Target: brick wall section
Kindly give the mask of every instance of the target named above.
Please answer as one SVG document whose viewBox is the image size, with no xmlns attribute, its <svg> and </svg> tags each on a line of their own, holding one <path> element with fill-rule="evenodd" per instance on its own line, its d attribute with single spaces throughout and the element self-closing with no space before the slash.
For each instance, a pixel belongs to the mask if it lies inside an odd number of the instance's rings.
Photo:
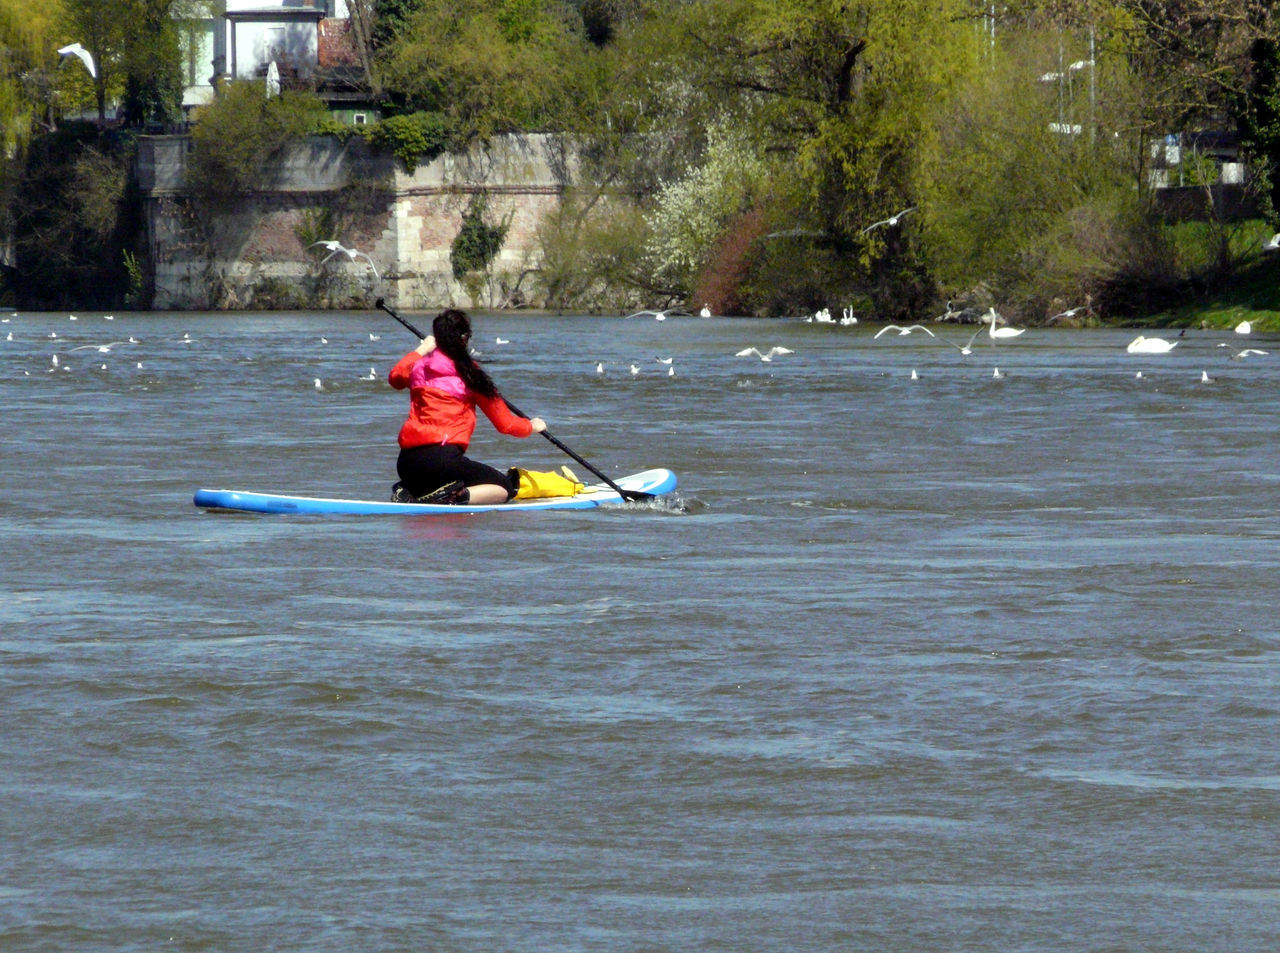
<svg viewBox="0 0 1280 953">
<path fill-rule="evenodd" d="M 156 308 L 368 307 L 378 295 L 402 307 L 433 309 L 453 305 L 471 308 L 499 307 L 512 302 L 510 291 L 518 285 L 526 296 L 532 283 L 520 275 L 538 264 L 538 222 L 558 206 L 564 186 L 555 172 L 553 143 L 544 136 L 510 137 L 463 156 L 444 156 L 410 174 L 393 157 L 371 153 L 362 141 L 312 137 L 270 170 L 271 188 L 228 203 L 212 220 L 193 215 L 185 180 L 184 137 L 152 137 L 141 140 L 138 179 L 146 207 Z M 486 192 L 489 222 L 509 221 L 506 240 L 485 282 L 460 283 L 453 278 L 450 251 L 473 192 Z M 366 261 L 340 255 L 321 266 L 325 251 L 305 244 L 326 211 L 339 234 L 324 235 L 371 255 L 380 275 L 376 280 Z"/>
<path fill-rule="evenodd" d="M 351 33 L 351 22 L 347 19 L 328 18 L 320 21 L 318 29 L 318 45 L 317 64 L 319 68 L 358 65 L 359 61 Z"/>
</svg>

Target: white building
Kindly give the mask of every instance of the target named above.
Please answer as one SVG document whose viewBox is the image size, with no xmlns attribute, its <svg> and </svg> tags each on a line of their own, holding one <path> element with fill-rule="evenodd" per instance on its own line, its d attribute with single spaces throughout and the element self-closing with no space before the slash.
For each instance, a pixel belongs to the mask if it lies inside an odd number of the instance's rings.
<svg viewBox="0 0 1280 953">
<path fill-rule="evenodd" d="M 282 75 L 306 76 L 315 70 L 319 59 L 321 22 L 329 19 L 344 20 L 349 16 L 346 0 L 189 0 L 181 18 L 185 69 L 184 110 L 208 103 L 212 99 L 215 81 L 225 78 L 250 79 L 264 76 L 270 62 L 276 62 Z"/>
</svg>

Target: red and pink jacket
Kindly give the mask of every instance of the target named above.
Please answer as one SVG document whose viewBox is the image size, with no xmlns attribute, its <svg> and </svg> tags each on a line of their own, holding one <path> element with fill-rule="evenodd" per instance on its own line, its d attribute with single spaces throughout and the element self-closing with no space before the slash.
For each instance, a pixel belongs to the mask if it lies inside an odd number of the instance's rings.
<svg viewBox="0 0 1280 953">
<path fill-rule="evenodd" d="M 533 433 L 530 421 L 511 412 L 500 395 L 491 398 L 472 392 L 459 377 L 452 359 L 437 349 L 424 356 L 412 351 L 403 356 L 391 370 L 388 377 L 390 385 L 397 390 L 410 389 L 410 413 L 399 433 L 398 441 L 401 449 L 431 444 L 456 444 L 468 448 L 476 423 L 475 407 L 479 406 L 498 431 L 511 436 L 525 438 Z"/>
</svg>

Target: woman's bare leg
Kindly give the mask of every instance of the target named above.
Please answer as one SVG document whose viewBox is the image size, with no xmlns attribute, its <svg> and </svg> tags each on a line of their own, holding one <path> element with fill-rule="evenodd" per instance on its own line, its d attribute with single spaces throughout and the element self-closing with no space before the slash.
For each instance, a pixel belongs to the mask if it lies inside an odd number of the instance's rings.
<svg viewBox="0 0 1280 953">
<path fill-rule="evenodd" d="M 508 492 L 505 487 L 495 484 L 483 484 L 469 487 L 470 503 L 480 505 L 504 503 L 508 501 Z"/>
</svg>

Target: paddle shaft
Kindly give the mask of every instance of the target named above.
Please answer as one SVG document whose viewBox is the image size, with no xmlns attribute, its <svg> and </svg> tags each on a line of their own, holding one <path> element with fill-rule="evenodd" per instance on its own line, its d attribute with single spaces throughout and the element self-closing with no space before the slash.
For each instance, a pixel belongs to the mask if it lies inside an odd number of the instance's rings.
<svg viewBox="0 0 1280 953">
<path fill-rule="evenodd" d="M 653 494 L 623 489 L 590 463 L 545 429 L 540 433 L 550 442 L 600 479 L 624 499 L 631 500 L 645 500 L 653 498 Z M 427 336 L 387 305 L 383 298 L 378 298 L 375 305 L 386 312 L 421 340 Z M 504 402 L 513 413 L 521 417 L 528 417 L 508 400 L 504 397 Z"/>
</svg>

